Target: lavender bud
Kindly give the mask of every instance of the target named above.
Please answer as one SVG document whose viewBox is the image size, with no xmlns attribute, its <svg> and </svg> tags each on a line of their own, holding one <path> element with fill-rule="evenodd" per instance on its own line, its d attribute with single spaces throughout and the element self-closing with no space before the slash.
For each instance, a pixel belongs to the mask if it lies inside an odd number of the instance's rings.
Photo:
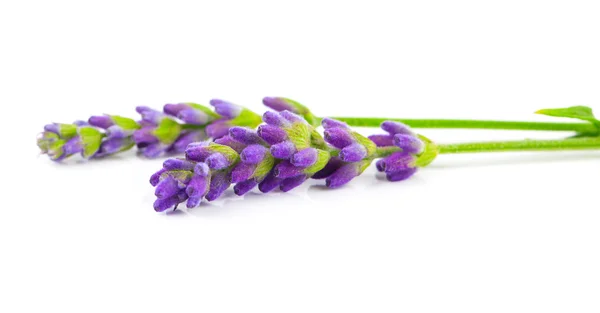
<svg viewBox="0 0 600 313">
<path fill-rule="evenodd" d="M 393 146 L 394 145 L 393 136 L 389 135 L 375 134 L 377 135 L 372 135 L 368 137 L 371 141 L 372 141 L 379 147 Z"/>
<path fill-rule="evenodd" d="M 280 185 L 280 183 L 284 180 L 281 178 L 276 177 L 273 170 L 269 172 L 269 173 L 259 184 L 259 190 L 264 193 L 270 192 L 271 191 Z"/>
<path fill-rule="evenodd" d="M 394 172 L 390 172 L 386 174 L 386 178 L 390 181 L 394 182 L 397 181 L 401 181 L 409 178 L 416 173 L 417 169 L 416 167 L 412 168 L 407 169 Z"/>
<path fill-rule="evenodd" d="M 267 124 L 259 125 L 257 133 L 261 138 L 269 144 L 273 145 L 281 142 L 287 139 L 287 133 L 282 129 L 276 126 L 271 125 Z"/>
<path fill-rule="evenodd" d="M 321 123 L 323 127 L 327 130 L 327 129 L 336 128 L 349 128 L 347 124 L 343 122 L 334 119 L 328 118 L 324 118 Z"/>
<path fill-rule="evenodd" d="M 307 179 L 307 175 L 300 175 L 293 177 L 284 179 L 281 183 L 280 186 L 280 190 L 284 192 L 290 191 L 291 190 L 299 186 Z"/>
<path fill-rule="evenodd" d="M 269 125 L 280 127 L 286 127 L 290 124 L 288 120 L 278 113 L 269 111 L 268 111 L 263 114 L 263 121 Z"/>
<path fill-rule="evenodd" d="M 149 182 L 150 180 L 150 184 L 154 187 L 160 182 L 160 178 L 162 174 L 166 172 L 167 170 L 163 168 L 158 171 L 151 176 Z"/>
<path fill-rule="evenodd" d="M 348 163 L 342 166 L 326 179 L 326 186 L 330 188 L 336 188 L 340 187 L 344 185 L 360 174 L 359 169 L 359 163 Z"/>
<path fill-rule="evenodd" d="M 343 161 L 348 162 L 357 162 L 363 159 L 367 156 L 367 151 L 366 149 L 363 145 L 356 143 L 347 146 L 343 148 L 340 152 L 339 156 Z"/>
<path fill-rule="evenodd" d="M 235 140 L 248 145 L 255 144 L 264 144 L 264 142 L 259 136 L 256 131 L 248 128 L 242 127 L 231 127 L 229 130 L 229 136 Z"/>
<path fill-rule="evenodd" d="M 180 112 L 182 111 L 190 108 L 190 106 L 185 103 L 178 103 L 176 104 L 165 104 L 163 108 L 163 112 L 174 117 L 177 117 Z"/>
<path fill-rule="evenodd" d="M 411 135 L 399 134 L 394 135 L 394 144 L 402 149 L 402 151 L 409 153 L 416 154 L 422 153 L 424 149 L 424 143 L 419 139 Z"/>
<path fill-rule="evenodd" d="M 231 124 L 225 120 L 217 120 L 206 126 L 205 130 L 208 137 L 215 138 L 220 138 L 228 134 Z"/>
<path fill-rule="evenodd" d="M 160 199 L 165 199 L 177 194 L 180 190 L 182 188 L 180 188 L 177 180 L 170 176 L 167 176 L 167 177 L 159 182 L 156 187 L 155 191 L 155 195 Z"/>
<path fill-rule="evenodd" d="M 339 149 L 341 149 L 354 143 L 355 139 L 350 132 L 350 130 L 338 127 L 329 128 L 324 131 L 324 138 L 326 142 L 330 144 Z"/>
<path fill-rule="evenodd" d="M 345 164 L 340 158 L 336 157 L 330 159 L 323 169 L 322 169 L 311 176 L 311 178 L 316 179 L 323 179 L 328 177 L 334 173 L 336 171 L 342 166 Z"/>
<path fill-rule="evenodd" d="M 215 108 L 215 112 L 224 117 L 228 119 L 232 119 L 238 116 L 239 116 L 243 109 L 243 107 L 234 104 L 227 101 L 222 100 L 218 99 L 214 99 L 210 100 L 210 105 L 211 105 Z"/>
<path fill-rule="evenodd" d="M 391 135 L 400 134 L 412 135 L 413 136 L 415 135 L 411 129 L 406 125 L 402 123 L 398 122 L 390 121 L 384 121 L 381 125 L 382 129 L 387 132 Z"/>
<path fill-rule="evenodd" d="M 412 154 L 405 152 L 396 152 L 383 159 L 379 161 L 378 169 L 382 168 L 381 169 L 387 173 L 399 171 L 404 170 L 415 167 L 414 163 L 416 159 Z"/>
<path fill-rule="evenodd" d="M 205 197 L 208 201 L 212 201 L 218 198 L 230 185 L 230 181 L 227 174 L 221 171 L 212 174 L 211 178 L 210 187 L 208 192 Z"/>
<path fill-rule="evenodd" d="M 208 123 L 209 121 L 209 116 L 204 112 L 196 109 L 190 108 L 189 109 L 185 109 L 180 111 L 177 116 L 179 119 L 188 124 L 197 125 L 203 125 Z"/>
<path fill-rule="evenodd" d="M 249 179 L 253 174 L 256 168 L 256 165 L 252 164 L 245 163 L 241 162 L 243 163 L 238 163 L 232 171 L 231 174 L 231 182 L 234 183 L 238 183 Z"/>
<path fill-rule="evenodd" d="M 195 175 L 191 180 L 186 188 L 186 193 L 189 197 L 187 203 L 187 208 L 191 208 L 195 207 L 199 205 L 202 199 L 208 191 L 209 183 L 209 179 L 205 176 Z"/>
<path fill-rule="evenodd" d="M 283 161 L 281 162 L 275 166 L 274 171 L 274 175 L 279 178 L 288 178 L 296 176 L 303 174 L 303 169 L 305 168 L 297 167 L 295 166 L 288 161 Z"/>
<path fill-rule="evenodd" d="M 163 212 L 169 209 L 170 208 L 177 206 L 178 204 L 183 202 L 187 199 L 187 195 L 184 190 L 182 190 L 178 193 L 168 198 L 158 198 L 154 203 L 154 208 L 156 212 Z"/>
<path fill-rule="evenodd" d="M 91 116 L 88 121 L 90 125 L 101 128 L 106 129 L 107 129 L 115 124 L 114 123 L 110 116 L 106 115 L 102 115 L 104 116 Z"/>
<path fill-rule="evenodd" d="M 243 195 L 253 189 L 258 183 L 255 179 L 250 179 L 237 183 L 234 187 L 234 193 L 239 196 Z"/>
<path fill-rule="evenodd" d="M 174 158 L 167 160 L 163 162 L 163 169 L 168 170 L 186 170 L 190 171 L 194 169 L 195 164 L 191 162 L 184 159 Z"/>
<path fill-rule="evenodd" d="M 264 158 L 268 150 L 264 146 L 256 144 L 255 144 L 247 146 L 241 153 L 240 156 L 242 162 L 250 164 L 257 164 L 261 162 Z"/>
<path fill-rule="evenodd" d="M 231 165 L 229 161 L 223 154 L 219 153 L 213 153 L 205 159 L 205 161 L 209 168 L 217 170 L 225 169 Z"/>
<path fill-rule="evenodd" d="M 317 160 L 318 153 L 317 149 L 313 148 L 307 148 L 293 154 L 293 155 L 290 160 L 290 163 L 298 167 L 307 167 L 314 164 Z"/>
</svg>

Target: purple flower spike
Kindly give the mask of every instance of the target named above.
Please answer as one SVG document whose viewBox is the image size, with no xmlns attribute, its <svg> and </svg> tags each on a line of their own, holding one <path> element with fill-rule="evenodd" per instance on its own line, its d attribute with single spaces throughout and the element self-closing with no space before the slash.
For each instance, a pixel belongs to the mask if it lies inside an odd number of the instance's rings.
<svg viewBox="0 0 600 313">
<path fill-rule="evenodd" d="M 180 190 L 181 189 L 177 180 L 170 176 L 167 176 L 167 177 L 159 182 L 156 187 L 155 191 L 155 195 L 160 199 L 165 199 L 177 194 Z"/>
<path fill-rule="evenodd" d="M 279 114 L 279 113 L 268 111 L 263 114 L 263 121 L 269 125 L 280 127 L 285 127 L 289 125 L 289 121 Z"/>
<path fill-rule="evenodd" d="M 349 128 L 347 124 L 343 122 L 334 119 L 328 118 L 324 118 L 321 123 L 322 123 L 322 125 L 325 129 L 338 128 Z"/>
<path fill-rule="evenodd" d="M 354 143 L 355 140 L 352 135 L 348 129 L 337 127 L 329 128 L 324 131 L 324 137 L 325 141 L 329 143 L 335 147 L 341 149 Z"/>
<path fill-rule="evenodd" d="M 226 101 L 218 99 L 212 99 L 209 104 L 215 108 L 215 112 L 224 117 L 228 119 L 232 119 L 238 116 L 239 116 L 242 111 L 242 107 Z"/>
<path fill-rule="evenodd" d="M 404 170 L 415 167 L 414 163 L 415 159 L 414 155 L 406 152 L 396 152 L 381 160 L 382 161 L 377 163 L 378 170 L 381 169 L 387 173 L 399 171 Z"/>
<path fill-rule="evenodd" d="M 265 141 L 269 144 L 273 145 L 281 142 L 287 140 L 287 133 L 282 129 L 276 126 L 271 125 L 267 124 L 263 124 L 258 127 L 257 134 Z"/>
<path fill-rule="evenodd" d="M 256 144 L 255 144 L 247 146 L 241 153 L 240 156 L 242 162 L 250 164 L 257 164 L 261 162 L 264 158 L 268 150 L 264 146 Z"/>
<path fill-rule="evenodd" d="M 104 129 L 108 129 L 110 127 L 114 125 L 114 123 L 111 118 L 111 117 L 107 115 L 102 115 L 104 116 L 91 116 L 88 121 L 90 125 Z"/>
<path fill-rule="evenodd" d="M 254 172 L 256 168 L 256 165 L 252 164 L 244 163 L 239 163 L 233 170 L 231 173 L 231 182 L 234 183 L 238 183 L 247 180 L 251 177 Z"/>
<path fill-rule="evenodd" d="M 400 134 L 396 134 L 394 137 L 394 144 L 402 149 L 402 151 L 409 153 L 416 154 L 423 152 L 424 144 L 421 140 L 414 136 L 410 135 Z"/>
<path fill-rule="evenodd" d="M 185 170 L 190 171 L 194 168 L 195 164 L 189 161 L 183 159 L 173 158 L 171 159 L 164 161 L 163 165 L 163 169 L 168 170 Z"/>
<path fill-rule="evenodd" d="M 389 135 L 375 134 L 377 135 L 372 135 L 368 137 L 371 141 L 372 141 L 379 147 L 383 147 L 390 146 L 394 145 L 394 141 L 393 136 Z"/>
<path fill-rule="evenodd" d="M 284 192 L 290 191 L 291 190 L 301 185 L 308 177 L 305 175 L 300 175 L 293 177 L 284 179 L 281 183 L 280 186 L 280 190 Z"/>
<path fill-rule="evenodd" d="M 284 179 L 276 177 L 273 170 L 259 183 L 259 190 L 264 193 L 267 193 L 271 191 L 280 185 L 280 184 Z"/>
<path fill-rule="evenodd" d="M 230 185 L 230 181 L 227 174 L 220 171 L 212 174 L 211 180 L 210 187 L 208 192 L 205 197 L 208 201 L 212 201 L 218 198 Z"/>
<path fill-rule="evenodd" d="M 205 176 L 195 175 L 191 180 L 186 188 L 186 193 L 189 197 L 187 203 L 187 208 L 193 208 L 199 205 L 202 199 L 208 191 L 209 185 L 209 179 Z"/>
<path fill-rule="evenodd" d="M 294 144 L 289 141 L 285 141 L 280 143 L 272 145 L 270 148 L 270 151 L 273 156 L 274 157 L 280 159 L 289 159 L 296 152 L 296 148 Z"/>
<path fill-rule="evenodd" d="M 362 145 L 357 143 L 353 144 L 352 144 L 345 147 L 341 150 L 339 155 L 342 160 L 346 162 L 357 162 L 363 159 L 367 156 L 367 152 L 366 148 Z"/>
<path fill-rule="evenodd" d="M 275 166 L 274 171 L 274 175 L 279 178 L 288 178 L 292 177 L 297 176 L 303 173 L 304 168 L 298 167 L 295 166 L 288 161 L 283 161 Z"/>
<path fill-rule="evenodd" d="M 386 176 L 387 179 L 392 182 L 405 180 L 409 178 L 417 172 L 417 168 L 408 168 L 408 169 L 387 173 Z"/>
<path fill-rule="evenodd" d="M 264 142 L 259 136 L 256 131 L 245 127 L 231 127 L 229 130 L 229 136 L 235 140 L 248 145 L 255 144 L 263 144 Z"/>
<path fill-rule="evenodd" d="M 382 129 L 387 132 L 391 135 L 400 134 L 415 136 L 414 132 L 406 125 L 402 123 L 398 122 L 390 121 L 384 121 L 381 125 Z"/>
<path fill-rule="evenodd" d="M 243 195 L 253 189 L 259 183 L 254 179 L 250 179 L 237 183 L 234 187 L 234 193 L 239 196 Z"/>
<path fill-rule="evenodd" d="M 312 165 L 317 161 L 318 151 L 314 148 L 307 148 L 295 153 L 291 158 L 289 162 L 295 166 L 300 167 L 307 167 Z"/>
<path fill-rule="evenodd" d="M 326 186 L 330 188 L 336 188 L 340 187 L 344 185 L 360 174 L 359 172 L 358 163 L 349 163 L 342 166 L 336 171 L 326 179 Z"/>
</svg>

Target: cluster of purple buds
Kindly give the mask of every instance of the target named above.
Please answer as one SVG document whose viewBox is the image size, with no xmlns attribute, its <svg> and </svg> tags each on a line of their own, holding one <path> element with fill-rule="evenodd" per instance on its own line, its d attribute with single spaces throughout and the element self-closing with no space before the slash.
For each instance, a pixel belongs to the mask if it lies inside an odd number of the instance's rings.
<svg viewBox="0 0 600 313">
<path fill-rule="evenodd" d="M 141 116 L 141 120 L 137 122 L 131 119 L 112 115 L 93 116 L 86 122 L 76 122 L 72 124 L 50 124 L 45 126 L 44 131 L 38 138 L 38 146 L 42 152 L 47 154 L 54 160 L 58 161 L 80 152 L 84 158 L 101 157 L 127 150 L 136 145 L 143 155 L 150 158 L 156 157 L 164 153 L 183 153 L 189 144 L 210 138 L 219 138 L 227 134 L 230 127 L 237 125 L 241 126 L 256 127 L 261 121 L 260 116 L 245 108 L 223 100 L 213 99 L 209 103 L 214 107 L 214 111 L 204 106 L 192 103 L 165 104 L 162 112 L 141 105 L 135 109 Z"/>
<path fill-rule="evenodd" d="M 399 122 L 387 121 L 382 123 L 381 128 L 388 133 L 369 136 L 369 139 L 375 143 L 379 147 L 390 147 L 394 146 L 400 148 L 400 150 L 392 153 L 388 156 L 377 161 L 376 166 L 377 170 L 385 173 L 388 180 L 393 181 L 399 181 L 404 180 L 414 175 L 417 170 L 417 164 L 418 156 L 424 152 L 425 144 L 409 127 Z"/>
<path fill-rule="evenodd" d="M 263 104 L 268 107 L 278 112 L 287 111 L 297 114 L 301 116 L 311 125 L 315 127 L 319 126 L 319 119 L 305 106 L 294 100 L 288 98 L 280 97 L 264 97 L 263 100 Z"/>
<path fill-rule="evenodd" d="M 297 187 L 309 178 L 318 179 L 326 179 L 326 185 L 332 189 L 342 186 L 361 174 L 376 158 L 386 157 L 377 163 L 387 173 L 390 180 L 396 180 L 399 175 L 403 174 L 407 177 L 414 173 L 414 160 L 423 150 L 423 142 L 408 131 L 405 125 L 390 122 L 386 122 L 381 126 L 390 133 L 384 136 L 375 136 L 373 140 L 359 134 L 351 129 L 343 122 L 326 118 L 321 121 L 325 129 L 323 138 L 305 119 L 294 113 L 285 110 L 280 112 L 266 112 L 263 116 L 264 124 L 260 125 L 257 130 L 237 126 L 229 128 L 228 134 L 212 142 L 198 142 L 190 144 L 185 150 L 185 159 L 170 159 L 163 164 L 163 168 L 153 175 L 150 180 L 155 189 L 157 199 L 154 205 L 155 210 L 160 212 L 176 208 L 181 203 L 187 201 L 187 208 L 197 207 L 203 198 L 209 201 L 215 200 L 233 183 L 234 194 L 242 196 L 256 187 L 262 192 L 266 193 L 278 189 L 285 192 Z M 403 166 L 398 164 L 407 154 L 411 159 Z"/>
</svg>

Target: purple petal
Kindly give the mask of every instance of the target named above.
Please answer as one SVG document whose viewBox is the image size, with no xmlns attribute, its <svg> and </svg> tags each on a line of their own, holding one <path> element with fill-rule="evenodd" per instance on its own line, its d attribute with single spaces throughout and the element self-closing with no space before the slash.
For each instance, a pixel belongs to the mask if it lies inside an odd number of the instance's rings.
<svg viewBox="0 0 600 313">
<path fill-rule="evenodd" d="M 269 173 L 259 184 L 259 190 L 264 193 L 270 192 L 271 191 L 280 185 L 280 183 L 284 180 L 281 178 L 276 177 L 273 170 L 269 172 Z"/>
<path fill-rule="evenodd" d="M 76 136 L 66 142 L 63 147 L 63 151 L 65 155 L 71 155 L 83 151 L 83 147 L 80 136 Z"/>
<path fill-rule="evenodd" d="M 255 144 L 247 146 L 241 153 L 240 156 L 242 162 L 250 164 L 257 164 L 264 160 L 264 158 L 268 150 L 264 146 L 256 144 Z"/>
<path fill-rule="evenodd" d="M 131 144 L 133 142 L 128 138 L 110 138 L 102 142 L 100 148 L 98 152 L 95 156 L 104 156 L 116 153 L 120 151 Z"/>
<path fill-rule="evenodd" d="M 218 121 L 213 121 L 213 122 L 206 126 L 205 130 L 207 135 L 212 138 L 216 138 L 214 139 L 220 138 L 228 134 L 229 129 L 231 126 L 229 123 L 224 120 L 216 120 Z"/>
<path fill-rule="evenodd" d="M 234 187 L 234 193 L 239 196 L 243 195 L 253 189 L 258 183 L 255 179 L 250 179 L 237 183 Z"/>
<path fill-rule="evenodd" d="M 382 162 L 378 165 L 378 169 L 381 168 L 386 172 L 394 172 L 408 169 L 414 167 L 415 158 L 412 154 L 405 152 L 396 152 L 381 160 Z"/>
<path fill-rule="evenodd" d="M 210 175 L 210 170 L 209 166 L 205 163 L 197 163 L 194 168 L 194 174 L 198 176 L 206 177 Z"/>
<path fill-rule="evenodd" d="M 380 172 L 384 172 L 385 170 L 385 159 L 381 159 L 376 162 L 376 169 Z"/>
<path fill-rule="evenodd" d="M 372 135 L 368 137 L 371 141 L 372 141 L 379 147 L 393 146 L 394 145 L 393 140 L 393 136 L 389 135 L 386 135 L 379 134 L 375 135 Z"/>
<path fill-rule="evenodd" d="M 142 120 L 155 125 L 158 125 L 160 122 L 165 116 L 162 112 L 155 110 L 145 106 L 139 106 L 135 108 L 137 112 L 142 115 Z"/>
<path fill-rule="evenodd" d="M 194 169 L 195 163 L 191 162 L 187 160 L 177 158 L 173 158 L 167 160 L 163 162 L 163 169 L 170 170 L 186 170 L 190 171 Z"/>
<path fill-rule="evenodd" d="M 197 125 L 202 125 L 206 124 L 209 120 L 209 116 L 204 112 L 196 109 L 191 108 L 187 109 L 181 110 L 177 116 L 179 119 L 188 124 Z"/>
<path fill-rule="evenodd" d="M 178 103 L 176 104 L 165 104 L 163 108 L 163 112 L 169 115 L 176 117 L 183 110 L 188 109 L 191 107 L 185 103 Z"/>
<path fill-rule="evenodd" d="M 279 112 L 281 113 L 279 114 L 290 122 L 294 123 L 298 122 L 302 122 L 306 123 L 305 119 L 302 117 L 290 111 L 287 110 Z"/>
<path fill-rule="evenodd" d="M 362 160 L 363 159 L 367 156 L 367 152 L 366 148 L 362 145 L 358 143 L 357 143 L 347 146 L 341 150 L 339 156 L 343 161 L 348 162 L 357 162 Z"/>
<path fill-rule="evenodd" d="M 337 127 L 332 128 L 324 130 L 324 137 L 325 141 L 337 148 L 340 149 L 352 144 L 356 141 L 348 129 Z"/>
<path fill-rule="evenodd" d="M 218 99 L 214 99 L 210 100 L 210 106 L 211 104 L 214 108 L 215 106 L 215 112 L 224 117 L 228 119 L 232 119 L 236 117 L 240 114 L 243 109 L 242 107 L 226 101 Z"/>
<path fill-rule="evenodd" d="M 252 164 L 244 163 L 238 163 L 233 170 L 231 174 L 231 182 L 234 183 L 238 183 L 247 180 L 251 177 L 254 172 L 256 168 L 256 165 Z"/>
<path fill-rule="evenodd" d="M 292 177 L 297 176 L 304 173 L 303 172 L 304 168 L 298 167 L 295 166 L 288 161 L 283 161 L 275 166 L 274 171 L 274 175 L 279 178 L 288 178 Z"/>
<path fill-rule="evenodd" d="M 307 167 L 313 165 L 317 160 L 318 153 L 317 149 L 313 148 L 307 148 L 295 153 L 291 158 L 290 161 L 294 166 L 301 167 Z"/>
<path fill-rule="evenodd" d="M 337 157 L 333 157 L 335 158 L 331 158 L 324 168 L 312 175 L 311 178 L 316 179 L 323 179 L 328 177 L 334 173 L 336 171 L 342 166 L 345 164 L 342 160 Z"/>
<path fill-rule="evenodd" d="M 210 188 L 208 192 L 205 197 L 208 201 L 212 201 L 218 198 L 230 185 L 230 180 L 225 172 L 219 171 L 212 175 L 211 179 Z"/>
<path fill-rule="evenodd" d="M 105 115 L 101 115 L 103 116 L 91 116 L 88 121 L 90 125 L 101 128 L 106 129 L 114 125 L 114 123 L 110 117 L 111 116 Z"/>
<path fill-rule="evenodd" d="M 400 134 L 396 134 L 394 137 L 394 145 L 400 147 L 402 151 L 414 154 L 418 154 L 422 152 L 424 148 L 424 144 L 421 140 L 416 137 L 410 135 Z"/>
<path fill-rule="evenodd" d="M 324 118 L 321 122 L 322 126 L 326 129 L 335 128 L 348 128 L 348 125 L 345 123 L 334 119 L 328 118 Z"/>
<path fill-rule="evenodd" d="M 199 162 L 204 162 L 205 159 L 213 153 L 208 147 L 208 142 L 197 142 L 190 144 L 186 147 L 185 152 L 185 157 L 189 160 Z"/>
<path fill-rule="evenodd" d="M 236 127 L 238 126 L 229 128 L 229 136 L 235 140 L 245 144 L 261 144 L 265 142 L 259 137 L 256 131 L 245 127 Z"/>
<path fill-rule="evenodd" d="M 208 191 L 209 185 L 209 179 L 204 176 L 195 175 L 191 180 L 186 188 L 186 193 L 189 197 L 187 203 L 187 208 L 191 208 L 195 207 L 199 205 L 202 199 Z"/>
<path fill-rule="evenodd" d="M 151 185 L 155 187 L 160 181 L 160 179 L 161 175 L 167 171 L 167 170 L 163 168 L 158 171 L 151 176 L 149 181 Z"/>
<path fill-rule="evenodd" d="M 180 188 L 177 180 L 170 176 L 167 176 L 166 178 L 160 181 L 157 185 L 155 190 L 155 194 L 158 198 L 162 199 L 171 197 L 171 196 L 175 195 L 179 192 L 181 188 Z"/>
<path fill-rule="evenodd" d="M 205 159 L 206 163 L 210 169 L 220 170 L 228 167 L 231 165 L 229 161 L 223 154 L 219 153 L 214 153 Z"/>
<path fill-rule="evenodd" d="M 60 127 L 58 124 L 54 123 L 52 124 L 48 124 L 44 126 L 44 129 L 45 131 L 54 133 L 58 135 L 60 135 Z"/>
<path fill-rule="evenodd" d="M 258 127 L 257 134 L 265 141 L 269 144 L 274 144 L 279 143 L 287 139 L 287 133 L 282 129 L 273 125 L 263 124 Z"/>
<path fill-rule="evenodd" d="M 291 111 L 295 111 L 295 108 L 291 105 L 285 101 L 285 99 L 278 97 L 266 97 L 262 100 L 264 105 L 276 111 L 282 111 L 286 110 Z"/>
<path fill-rule="evenodd" d="M 394 172 L 390 172 L 386 174 L 386 178 L 390 181 L 401 181 L 409 178 L 416 173 L 417 169 L 416 167 L 414 168 L 409 168 L 407 169 Z"/>
<path fill-rule="evenodd" d="M 201 129 L 196 131 L 189 131 L 180 135 L 173 144 L 170 149 L 172 151 L 176 153 L 180 153 L 185 152 L 186 148 L 192 143 L 201 141 L 207 139 L 204 132 Z"/>
<path fill-rule="evenodd" d="M 280 127 L 284 127 L 289 126 L 289 121 L 288 121 L 282 116 L 279 113 L 268 111 L 263 114 L 263 121 L 268 124 L 274 126 Z"/>
<path fill-rule="evenodd" d="M 168 147 L 168 146 L 165 145 L 160 143 L 154 143 L 149 145 L 148 145 L 144 148 L 142 152 L 145 157 L 150 158 L 154 158 L 159 156 L 165 152 Z"/>
<path fill-rule="evenodd" d="M 349 163 L 342 166 L 336 171 L 326 179 L 326 186 L 330 188 L 337 188 L 343 186 L 354 178 L 359 175 L 358 167 L 358 163 Z"/>
<path fill-rule="evenodd" d="M 154 208 L 156 212 L 163 212 L 183 202 L 187 199 L 187 196 L 184 190 L 182 190 L 177 194 L 168 198 L 161 199 L 157 199 L 154 203 Z"/>
<path fill-rule="evenodd" d="M 288 159 L 296 152 L 296 148 L 294 145 L 291 141 L 285 141 L 280 143 L 272 145 L 270 148 L 270 151 L 273 157 L 280 159 Z"/>
<path fill-rule="evenodd" d="M 153 134 L 153 132 L 155 128 L 153 127 L 145 127 L 138 130 L 134 131 L 133 135 L 133 139 L 136 144 L 149 144 L 158 142 L 158 138 Z"/>
<path fill-rule="evenodd" d="M 283 180 L 280 185 L 280 190 L 284 192 L 290 191 L 291 190 L 299 186 L 305 181 L 306 181 L 307 177 L 306 175 L 300 175 L 294 177 L 288 178 Z"/>
<path fill-rule="evenodd" d="M 400 134 L 414 135 L 413 131 L 406 125 L 402 123 L 398 122 L 390 121 L 384 121 L 381 125 L 382 129 L 387 132 L 391 135 Z"/>
<path fill-rule="evenodd" d="M 214 141 L 215 143 L 228 146 L 234 150 L 238 153 L 242 153 L 241 152 L 246 146 L 246 145 L 240 142 L 235 140 L 228 135 L 219 138 Z"/>
</svg>

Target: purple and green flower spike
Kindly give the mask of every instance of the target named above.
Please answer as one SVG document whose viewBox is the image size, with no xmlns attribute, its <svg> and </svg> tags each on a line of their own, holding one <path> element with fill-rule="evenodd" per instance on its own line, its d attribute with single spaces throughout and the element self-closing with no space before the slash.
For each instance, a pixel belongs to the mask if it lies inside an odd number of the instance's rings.
<svg viewBox="0 0 600 313">
<path fill-rule="evenodd" d="M 341 187 L 363 172 L 375 159 L 383 157 L 388 162 L 389 180 L 396 181 L 402 173 L 407 179 L 419 166 L 418 161 L 425 151 L 426 144 L 414 135 L 406 142 L 399 140 L 398 144 L 378 147 L 376 143 L 352 130 L 349 126 L 342 122 L 327 118 L 322 121 L 325 131 L 325 138 L 302 117 L 292 112 L 284 110 L 280 112 L 266 112 L 263 116 L 264 124 L 260 125 L 257 130 L 245 127 L 230 127 L 228 135 L 211 142 L 190 143 L 185 152 L 186 159 L 170 159 L 163 164 L 163 168 L 151 177 L 150 182 L 156 189 L 155 209 L 160 212 L 175 209 L 179 204 L 187 201 L 187 207 L 192 208 L 198 206 L 202 197 L 209 201 L 215 200 L 233 183 L 234 194 L 241 196 L 257 187 L 263 194 L 278 189 L 284 192 L 294 189 L 310 178 L 326 180 L 326 185 L 331 188 Z M 411 173 L 395 168 L 397 155 L 410 155 L 410 162 L 402 170 L 410 167 Z M 393 126 L 409 129 L 400 123 Z M 193 183 L 197 183 L 195 187 L 189 187 Z M 388 136 L 397 136 L 396 132 Z M 385 124 L 384 129 L 390 126 Z"/>
<path fill-rule="evenodd" d="M 84 158 L 98 158 L 128 150 L 136 146 L 141 154 L 151 159 L 166 153 L 183 153 L 190 143 L 211 139 L 216 139 L 226 135 L 232 126 L 241 126 L 256 127 L 261 121 L 260 116 L 245 108 L 223 100 L 213 99 L 209 103 L 214 107 L 214 111 L 202 105 L 191 103 L 166 104 L 162 112 L 145 106 L 139 106 L 135 109 L 141 116 L 141 120 L 137 121 L 128 118 L 112 115 L 93 116 L 86 122 L 78 122 L 71 124 L 50 124 L 45 127 L 44 132 L 38 136 L 38 146 L 42 153 L 48 154 L 52 160 L 59 161 L 80 152 Z"/>
</svg>

